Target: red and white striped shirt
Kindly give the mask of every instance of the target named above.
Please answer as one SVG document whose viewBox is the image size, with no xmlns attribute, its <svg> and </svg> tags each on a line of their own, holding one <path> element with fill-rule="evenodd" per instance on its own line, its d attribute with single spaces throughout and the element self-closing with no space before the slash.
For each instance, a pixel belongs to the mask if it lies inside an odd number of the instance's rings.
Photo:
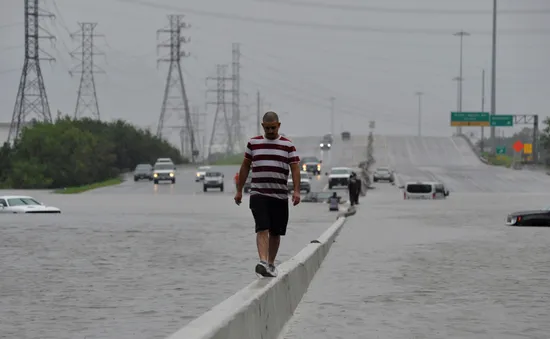
<svg viewBox="0 0 550 339">
<path fill-rule="evenodd" d="M 274 140 L 267 139 L 263 136 L 258 136 L 250 139 L 247 145 L 244 157 L 252 161 L 251 185 L 250 194 L 252 195 L 256 194 L 281 199 L 288 199 L 288 188 L 287 183 L 290 170 L 290 164 L 299 163 L 300 159 L 291 140 L 281 136 Z"/>
</svg>

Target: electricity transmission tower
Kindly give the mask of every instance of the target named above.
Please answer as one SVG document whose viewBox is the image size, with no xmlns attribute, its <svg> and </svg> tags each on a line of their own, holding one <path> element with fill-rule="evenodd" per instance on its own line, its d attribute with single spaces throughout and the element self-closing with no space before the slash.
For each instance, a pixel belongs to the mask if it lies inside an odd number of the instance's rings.
<svg viewBox="0 0 550 339">
<path fill-rule="evenodd" d="M 207 90 L 207 93 L 212 92 L 216 92 L 217 96 L 216 102 L 207 102 L 206 105 L 216 105 L 216 110 L 211 131 L 211 135 L 208 150 L 208 156 L 212 155 L 212 145 L 226 145 L 226 153 L 230 155 L 233 151 L 233 134 L 232 125 L 227 110 L 227 105 L 232 105 L 234 102 L 226 102 L 225 93 L 230 92 L 231 94 L 234 90 L 226 90 L 226 81 L 231 81 L 233 77 L 226 77 L 227 65 L 217 65 L 217 77 L 209 77 L 205 80 L 217 80 L 217 86 L 216 90 Z M 221 121 L 220 113 L 223 113 L 223 120 Z"/>
<path fill-rule="evenodd" d="M 240 43 L 233 43 L 232 48 L 232 112 L 231 125 L 232 147 L 233 147 L 232 151 L 235 150 L 235 147 L 242 147 L 243 140 L 243 136 L 241 124 L 240 103 Z"/>
<path fill-rule="evenodd" d="M 42 38 L 52 40 L 56 38 L 39 25 L 40 17 L 45 17 L 54 18 L 53 14 L 41 10 L 39 6 L 39 0 L 25 0 L 24 6 L 25 26 L 25 55 L 21 78 L 18 90 L 7 142 L 15 142 L 19 137 L 22 126 L 29 122 L 27 119 L 38 121 L 51 122 L 52 119 L 40 64 L 40 60 L 46 60 L 53 63 L 55 59 L 40 49 L 39 42 Z M 40 57 L 41 53 L 47 54 L 47 58 Z"/>
<path fill-rule="evenodd" d="M 169 29 L 161 29 L 157 31 L 157 37 L 162 33 L 169 33 L 169 40 L 158 44 L 157 48 L 166 47 L 170 47 L 170 57 L 158 59 L 158 62 L 165 62 L 169 63 L 169 69 L 166 82 L 163 102 L 157 128 L 157 136 L 162 139 L 164 127 L 169 128 L 166 124 L 172 116 L 176 112 L 176 121 L 184 120 L 184 124 L 181 126 L 180 139 L 184 133 L 189 141 L 191 163 L 195 161 L 195 156 L 199 155 L 196 146 L 192 120 L 181 67 L 181 59 L 190 55 L 182 50 L 182 44 L 189 42 L 191 40 L 182 36 L 182 30 L 191 26 L 183 22 L 183 15 L 169 15 Z"/>
<path fill-rule="evenodd" d="M 104 53 L 99 53 L 95 52 L 94 37 L 102 37 L 105 35 L 98 35 L 94 34 L 94 30 L 98 23 L 79 23 L 80 27 L 80 31 L 71 34 L 71 38 L 80 38 L 81 42 L 81 46 L 74 51 L 70 53 L 71 57 L 76 58 L 80 55 L 80 64 L 74 67 L 69 73 L 72 77 L 75 73 L 81 74 L 80 82 L 74 116 L 76 119 L 87 116 L 100 120 L 100 112 L 97 97 L 94 74 L 106 73 L 94 64 L 94 55 L 104 55 Z"/>
</svg>

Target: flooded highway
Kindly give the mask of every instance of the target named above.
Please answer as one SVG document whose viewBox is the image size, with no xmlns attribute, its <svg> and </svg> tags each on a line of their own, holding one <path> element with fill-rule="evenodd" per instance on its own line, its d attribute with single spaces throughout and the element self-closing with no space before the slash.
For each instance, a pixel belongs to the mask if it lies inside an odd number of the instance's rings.
<svg viewBox="0 0 550 339">
<path fill-rule="evenodd" d="M 450 179 L 451 195 L 444 201 L 406 201 L 397 187 L 381 183 L 362 200 L 358 213 L 347 223 L 298 308 L 284 339 L 385 338 L 503 338 L 547 338 L 550 331 L 550 284 L 549 280 L 550 236 L 548 228 L 517 228 L 504 226 L 506 214 L 512 211 L 550 207 L 548 176 L 538 173 L 485 166 L 458 140 L 443 138 L 387 137 L 387 148 L 383 144 L 384 136 L 376 147 L 378 165 L 392 165 L 408 180 L 439 178 Z"/>
<path fill-rule="evenodd" d="M 204 192 L 201 185 L 195 182 L 195 169 L 187 167 L 177 169 L 177 184 L 154 184 L 147 181 L 133 182 L 133 178 L 118 186 L 104 188 L 76 195 L 60 195 L 42 191 L 0 191 L 0 195 L 9 194 L 22 194 L 34 196 L 45 203 L 62 209 L 62 215 L 1 215 L 0 238 L 0 277 L 0 338 L 54 339 L 91 338 L 143 339 L 164 338 L 257 278 L 252 269 L 257 260 L 252 220 L 246 197 L 240 207 L 233 202 L 234 189 L 232 179 L 239 166 L 217 167 L 225 173 L 226 192 Z M 291 208 L 289 234 L 282 243 L 279 260 L 283 261 L 291 257 L 328 228 L 337 217 L 323 204 L 304 204 Z M 300 155 L 316 155 L 324 159 L 326 166 L 354 160 L 354 155 L 364 151 L 364 144 L 344 150 L 340 144 L 333 151 L 320 153 L 318 138 L 295 138 Z M 326 176 L 317 176 L 313 182 L 314 191 L 326 188 Z"/>
</svg>

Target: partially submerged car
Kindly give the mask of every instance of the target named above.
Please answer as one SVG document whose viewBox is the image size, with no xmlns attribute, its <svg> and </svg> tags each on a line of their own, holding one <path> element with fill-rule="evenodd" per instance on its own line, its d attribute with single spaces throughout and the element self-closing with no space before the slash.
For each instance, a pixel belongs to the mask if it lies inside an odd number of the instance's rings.
<svg viewBox="0 0 550 339">
<path fill-rule="evenodd" d="M 321 192 L 310 192 L 300 201 L 305 202 L 325 203 L 329 203 L 329 198 L 333 197 L 333 192 L 328 191 L 325 191 Z M 342 198 L 341 196 L 337 196 L 339 203 L 341 203 L 345 202 Z"/>
<path fill-rule="evenodd" d="M 56 207 L 44 205 L 44 204 L 29 196 L 0 196 L 0 213 L 7 213 L 18 214 L 22 213 L 26 214 L 33 213 L 61 213 L 60 209 Z"/>
<path fill-rule="evenodd" d="M 530 210 L 515 212 L 508 214 L 506 221 L 506 226 L 519 226 L 550 227 L 550 208 L 544 208 L 537 210 Z"/>
<path fill-rule="evenodd" d="M 341 133 L 341 137 L 343 141 L 349 141 L 351 137 L 350 134 L 350 132 L 346 131 L 345 131 Z"/>
</svg>

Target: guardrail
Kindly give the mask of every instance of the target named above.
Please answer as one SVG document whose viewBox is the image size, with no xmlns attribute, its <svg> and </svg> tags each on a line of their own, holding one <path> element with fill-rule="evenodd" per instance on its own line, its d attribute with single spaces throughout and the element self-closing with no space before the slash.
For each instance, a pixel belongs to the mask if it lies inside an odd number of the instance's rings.
<svg viewBox="0 0 550 339">
<path fill-rule="evenodd" d="M 279 276 L 275 278 L 267 278 L 259 279 L 216 306 L 205 314 L 194 320 L 177 332 L 167 338 L 170 339 L 277 339 L 290 319 L 335 240 L 346 221 L 346 215 L 356 214 L 353 207 L 339 216 L 336 222 L 316 240 L 314 240 L 295 256 L 278 267 Z"/>
<path fill-rule="evenodd" d="M 489 164 L 488 160 L 482 156 L 480 151 L 474 144 L 471 140 L 470 138 L 463 134 L 458 135 L 458 136 L 464 139 L 468 144 L 472 150 L 476 155 L 479 159 L 479 160 L 485 164 Z"/>
</svg>

